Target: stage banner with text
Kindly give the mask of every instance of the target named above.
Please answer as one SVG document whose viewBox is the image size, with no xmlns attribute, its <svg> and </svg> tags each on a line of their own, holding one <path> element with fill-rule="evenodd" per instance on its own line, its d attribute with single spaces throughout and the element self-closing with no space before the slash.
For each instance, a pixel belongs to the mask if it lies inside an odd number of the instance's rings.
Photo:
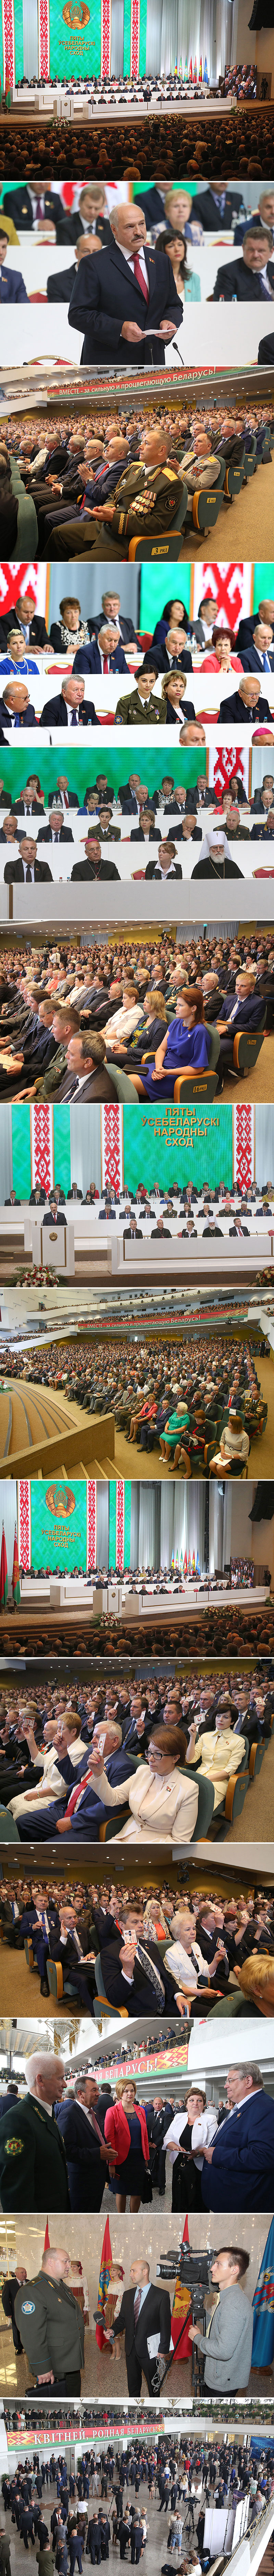
<svg viewBox="0 0 274 2576">
<path fill-rule="evenodd" d="M 195 1187 L 202 1187 L 206 1179 L 212 1188 L 221 1180 L 227 1188 L 232 1187 L 233 1173 L 233 1113 L 231 1104 L 225 1104 L 220 1113 L 215 1103 L 196 1109 L 192 1104 L 176 1107 L 164 1102 L 162 1106 L 148 1104 L 144 1109 L 123 1107 L 124 1164 L 124 1182 L 132 1192 L 136 1191 L 141 1176 L 149 1191 L 155 1185 L 171 1188 L 173 1180 L 182 1184 L 192 1182 Z"/>
<path fill-rule="evenodd" d="M 32 1566 L 35 1572 L 39 1570 L 65 1573 L 73 1569 L 92 1570 L 96 1564 L 97 1524 L 96 1509 L 96 1481 L 52 1482 L 19 1479 L 18 1484 L 18 1545 L 19 1561 L 26 1571 Z"/>
<path fill-rule="evenodd" d="M 95 7 L 95 0 L 75 0 L 57 0 L 49 0 L 49 70 L 51 79 L 59 75 L 62 81 L 72 73 L 75 78 L 88 79 L 94 75 L 99 76 L 101 69 L 101 9 Z"/>
</svg>

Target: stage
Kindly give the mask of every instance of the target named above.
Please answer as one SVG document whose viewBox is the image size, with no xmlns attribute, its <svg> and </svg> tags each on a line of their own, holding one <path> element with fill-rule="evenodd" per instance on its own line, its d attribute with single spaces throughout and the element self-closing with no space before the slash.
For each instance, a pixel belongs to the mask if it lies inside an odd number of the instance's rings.
<svg viewBox="0 0 274 2576">
<path fill-rule="evenodd" d="M 230 1240 L 230 1228 L 233 1218 L 217 1217 L 224 1241 L 197 1234 L 197 1241 L 184 1240 L 183 1251 L 181 1235 L 186 1220 L 182 1214 L 178 1233 L 175 1217 L 167 1217 L 169 1241 L 155 1235 L 156 1215 L 153 1211 L 149 1225 L 143 1227 L 142 1253 L 132 1238 L 123 1239 L 128 1220 L 127 1209 L 121 1226 L 91 1218 L 90 1208 L 76 1204 L 73 1213 L 69 1202 L 66 1225 L 44 1226 L 40 1211 L 16 1207 L 9 1210 L 0 1207 L 0 1258 L 2 1284 L 17 1282 L 21 1269 L 26 1270 L 30 1284 L 32 1267 L 49 1265 L 66 1282 L 108 1284 L 120 1282 L 137 1285 L 169 1282 L 180 1289 L 182 1282 L 182 1264 L 189 1283 L 197 1285 L 197 1271 L 204 1285 L 227 1287 L 245 1288 L 248 1297 L 249 1283 L 258 1279 L 258 1269 L 269 1266 L 273 1259 L 274 1215 L 269 1218 L 269 1225 L 257 1231 L 251 1227 L 248 1241 Z M 142 1223 L 141 1208 L 137 1220 Z"/>
</svg>

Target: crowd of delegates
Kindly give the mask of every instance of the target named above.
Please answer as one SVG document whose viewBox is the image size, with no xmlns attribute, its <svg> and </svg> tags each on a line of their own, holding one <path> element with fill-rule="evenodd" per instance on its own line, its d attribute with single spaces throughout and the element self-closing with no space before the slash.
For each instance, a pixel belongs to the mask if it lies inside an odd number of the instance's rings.
<svg viewBox="0 0 274 2576">
<path fill-rule="evenodd" d="M 203 184 L 195 193 L 183 183 L 177 190 L 170 180 L 156 179 L 155 185 L 143 188 L 137 182 L 134 186 L 134 204 L 145 212 L 148 241 L 153 245 L 168 231 L 172 243 L 172 235 L 182 234 L 193 244 L 200 243 L 209 234 L 231 232 L 232 242 L 241 240 L 245 225 L 250 229 L 254 220 L 257 226 L 265 223 L 274 236 L 274 202 L 273 185 L 257 190 L 256 182 L 239 188 L 232 180 L 227 187 Z M 105 185 L 101 179 L 73 186 L 69 206 L 56 184 L 44 181 L 1 189 L 0 226 L 6 217 L 8 238 L 13 247 L 30 234 L 39 245 L 49 238 L 58 246 L 75 247 L 79 238 L 92 237 L 97 246 L 109 244 L 111 211 L 119 201 L 119 185 Z M 132 187 L 129 180 L 123 187 L 123 201 L 125 205 L 132 199 Z"/>
<path fill-rule="evenodd" d="M 226 405 L 212 398 L 198 405 L 186 403 L 178 413 L 175 393 L 169 409 L 162 410 L 160 401 L 146 417 L 140 401 L 124 410 L 118 397 L 103 426 L 101 407 L 77 412 L 77 404 L 58 415 L 57 408 L 46 431 L 44 414 L 5 418 L 0 451 L 0 525 L 3 546 L 15 547 L 18 509 L 12 468 L 15 461 L 20 471 L 20 487 L 32 495 L 36 517 L 35 551 L 41 561 L 71 559 L 128 560 L 130 542 L 144 527 L 146 538 L 168 533 L 177 515 L 184 485 L 187 489 L 186 509 L 192 524 L 192 504 L 199 489 L 223 488 L 223 466 L 243 468 L 246 454 L 255 464 L 270 461 L 273 435 L 273 411 L 271 402 L 247 397 L 234 408 L 228 395 Z"/>
<path fill-rule="evenodd" d="M 2 2526 L 3 2570 L 10 2576 L 10 2542 L 16 2525 L 16 2549 L 19 2565 L 24 2565 L 20 2542 L 27 2551 L 30 2542 L 35 2548 L 40 2576 L 55 2566 L 57 2576 L 73 2576 L 87 2558 L 94 2567 L 107 2560 L 114 2549 L 119 2560 L 139 2565 L 147 2546 L 156 2540 L 155 2515 L 168 2516 L 166 2545 L 180 2569 L 180 2576 L 202 2576 L 206 2509 L 230 2512 L 242 2507 L 245 2532 L 253 2535 L 259 2518 L 272 2508 L 274 2483 L 274 2455 L 270 2441 L 257 2458 L 245 2451 L 237 2438 L 228 2445 L 214 2439 L 209 2443 L 182 2434 L 154 2437 L 149 2428 L 139 2439 L 129 2437 L 122 2452 L 113 2437 L 107 2438 L 103 2450 L 86 2445 L 72 2470 L 68 2468 L 65 2453 L 41 2454 L 34 2444 L 16 2470 L 9 2469 L 2 2478 Z M 144 2490 L 148 2494 L 148 2505 L 155 2508 L 148 2520 Z M 166 2576 L 165 2560 L 161 2576 Z"/>
<path fill-rule="evenodd" d="M 250 1747 L 270 1736 L 273 1719 L 273 1683 L 265 1674 L 260 1679 L 216 1677 L 216 1683 L 199 1679 L 186 1686 L 185 1680 L 136 1682 L 104 1681 L 83 1691 L 39 1690 L 31 1702 L 23 1693 L 1 1705 L 0 1772 L 1 1805 L 12 1815 L 19 1840 L 49 1839 L 58 1832 L 98 1841 L 100 1827 L 115 1810 L 119 1829 L 119 1812 L 123 1832 L 132 1832 L 132 1815 L 140 1841 L 150 1840 L 149 1823 L 168 1839 L 168 1815 L 172 1809 L 174 1840 L 191 1840 L 195 1827 L 198 1804 L 197 1772 L 213 1783 L 215 1812 L 225 1800 L 228 1781 L 249 1757 Z"/>
<path fill-rule="evenodd" d="M 115 778 L 115 791 L 106 771 L 97 773 L 93 785 L 83 782 L 78 792 L 70 789 L 66 773 L 57 771 L 56 783 L 46 793 L 37 771 L 27 772 L 18 792 L 11 791 L 8 779 L 0 782 L 0 839 L 4 882 L 37 882 L 53 878 L 48 853 L 55 854 L 59 877 L 67 868 L 70 879 L 96 882 L 120 879 L 120 848 L 127 875 L 162 882 L 182 878 L 188 845 L 190 872 L 197 877 L 242 875 L 242 869 L 233 858 L 234 845 L 251 841 L 264 846 L 250 852 L 250 869 L 255 877 L 273 874 L 274 800 L 273 768 L 263 769 L 261 788 L 256 786 L 248 801 L 241 774 L 244 756 L 235 754 L 235 773 L 229 785 L 207 780 L 206 767 L 198 773 L 196 784 L 176 784 L 173 773 L 165 771 L 152 790 L 135 770 L 124 783 Z M 101 618 L 83 620 L 77 598 L 60 601 L 60 622 L 49 630 L 53 650 L 66 654 L 70 627 L 77 644 L 76 663 L 104 665 L 104 642 L 113 644 L 113 662 L 124 656 L 131 620 L 121 616 L 119 593 L 104 593 Z M 164 663 L 173 665 L 173 637 L 182 667 L 182 685 L 185 689 L 185 672 L 195 646 L 208 665 L 207 645 L 217 637 L 212 599 L 201 600 L 195 632 L 188 626 L 188 614 L 182 602 L 167 602 L 155 629 L 154 659 L 159 671 Z M 15 629 L 11 629 L 11 611 L 0 622 L 0 648 L 7 647 L 0 669 L 8 670 L 11 643 L 18 659 L 24 646 L 22 670 L 30 669 L 28 646 L 34 644 L 39 659 L 45 622 L 33 612 L 32 596 L 18 598 Z M 274 602 L 261 604 L 260 618 L 242 621 L 247 646 L 241 645 L 242 659 L 250 665 L 267 658 L 254 639 L 257 633 L 272 640 L 268 658 L 274 669 Z M 68 690 L 73 701 L 74 678 L 62 684 L 60 703 L 71 713 Z M 220 627 L 218 646 L 220 661 L 232 649 Z M 193 844 L 200 844 L 199 855 L 192 868 Z M 133 632 L 132 653 L 138 646 L 138 634 Z M 116 651 L 115 635 L 123 639 Z M 136 868 L 136 848 L 141 864 Z"/>
<path fill-rule="evenodd" d="M 174 118 L 172 108 L 168 109 L 169 87 L 168 76 L 159 82 L 162 112 L 150 119 L 147 112 L 146 84 L 142 83 L 141 96 L 144 100 L 144 119 L 134 122 L 133 82 L 130 86 L 133 113 L 129 120 L 129 83 L 126 87 L 127 113 L 124 123 L 122 106 L 115 127 L 115 143 L 117 147 L 117 168 L 134 182 L 150 176 L 154 185 L 156 169 L 165 171 L 165 179 L 185 176 L 203 186 L 207 178 L 211 188 L 222 174 L 227 184 L 229 170 L 233 181 L 235 162 L 235 119 L 222 112 L 222 97 L 218 114 L 207 129 L 207 119 L 199 109 L 198 92 L 195 101 L 195 134 L 190 135 L 189 114 L 184 117 L 183 87 L 176 79 L 176 94 L 180 101 L 180 117 Z M 9 122 L 9 169 L 16 185 L 22 179 L 24 195 L 27 159 L 28 185 L 33 195 L 33 178 L 37 184 L 37 160 L 43 186 L 43 171 L 45 166 L 54 180 L 94 176 L 111 181 L 113 170 L 113 136 L 110 126 L 89 122 L 84 139 L 79 128 L 64 124 L 56 130 L 56 118 L 47 119 L 46 136 L 38 131 L 25 111 L 21 129 L 20 114 L 11 115 Z M 272 105 L 260 100 L 256 120 L 256 137 L 254 141 L 254 119 L 247 104 L 240 98 L 237 102 L 236 155 L 240 180 L 263 181 L 273 178 Z M 4 187 L 6 158 L 3 135 L 0 139 L 0 174 Z M 106 82 L 103 94 L 108 106 L 113 84 Z M 118 80 L 118 100 L 122 94 L 123 84 Z M 78 90 L 78 81 L 70 85 Z"/>
<path fill-rule="evenodd" d="M 126 2068 L 113 2083 L 101 2083 L 86 2064 L 71 2085 L 63 2061 L 38 2049 L 29 2057 L 24 2071 L 28 2089 L 21 2093 L 13 2085 L 5 2090 L 0 2103 L 0 2181 L 2 2215 L 44 2210 L 46 2189 L 49 2209 L 100 2210 L 106 2185 L 120 2215 L 125 2211 L 128 2198 L 131 2212 L 153 2205 L 153 2192 L 168 2198 L 172 2172 L 172 2209 L 268 2209 L 273 2161 L 274 2105 L 257 2059 L 231 2065 L 225 2080 L 226 2091 L 214 2099 L 210 2073 L 206 2090 L 197 2079 L 167 2096 L 142 2096 L 142 2076 L 138 2081 Z M 192 1943 L 190 1971 L 200 1969 L 200 1983 L 208 1983 L 208 1971 L 198 1939 L 199 1925 L 186 1910 L 186 1936 Z M 177 1976 L 183 1978 L 185 1906 L 174 1916 Z M 143 1960 L 161 1986 L 160 1967 L 154 1967 L 153 1952 L 137 1940 Z M 217 1924 L 210 1909 L 212 1969 L 218 1965 Z M 113 1923 L 109 1976 L 113 1955 L 114 1977 L 119 1954 L 120 1928 Z M 122 1950 L 125 1966 L 121 1984 L 125 1996 L 130 1975 L 131 1940 Z M 184 2005 L 184 1983 L 174 1997 L 178 2010 Z M 185 1985 L 187 1989 L 188 1950 L 185 1954 Z M 224 1944 L 219 1943 L 221 1962 Z"/>
<path fill-rule="evenodd" d="M 150 1455 L 155 1447 L 170 1470 L 179 1468 L 185 1478 L 209 1462 L 215 1473 L 228 1475 L 246 1469 L 251 1442 L 261 1438 L 267 1419 L 267 1403 L 262 1393 L 254 1354 L 267 1350 L 267 1337 L 256 1326 L 255 1337 L 232 1340 L 225 1329 L 207 1339 L 204 1328 L 201 1338 L 181 1335 L 178 1323 L 176 1341 L 157 1336 L 157 1345 L 145 1334 L 136 1347 L 135 1338 L 116 1341 L 114 1333 L 109 1348 L 94 1340 L 91 1350 L 87 1341 L 56 1342 L 17 1348 L 5 1341 L 1 1349 L 1 1381 L 18 1381 L 60 1392 L 91 1416 L 112 1415 L 116 1432 L 123 1432 L 125 1441 Z"/>
<path fill-rule="evenodd" d="M 128 2011 L 146 2012 L 145 2054 L 155 2057 L 161 2048 L 161 2023 L 165 2021 L 165 2047 L 171 2055 L 176 2042 L 177 2017 L 190 2018 L 221 2011 L 269 2017 L 273 2011 L 273 1968 L 274 1940 L 273 1895 L 253 1886 L 237 1897 L 200 1886 L 198 1873 L 196 1887 L 179 1891 L 177 1899 L 164 1879 L 157 1887 L 145 1883 L 127 1888 L 109 1881 L 87 1887 L 81 1879 L 48 1882 L 43 1879 L 2 1879 L 0 1889 L 1 1938 L 12 1952 L 23 1950 L 25 1942 L 40 1979 L 40 1994 L 48 1995 L 47 1960 L 58 1960 L 78 1999 L 80 2010 L 92 2016 L 95 1991 L 95 1959 L 100 1958 L 107 1997 L 114 2010 L 124 2003 Z M 234 1675 L 216 1676 L 215 1701 L 220 1709 L 224 1689 L 229 1701 L 229 1717 L 253 1742 L 270 1728 L 273 1703 L 273 1679 L 261 1662 L 244 1682 Z M 183 1699 L 188 1703 L 186 1729 L 191 1723 L 190 1709 L 198 1706 L 201 1741 L 205 1722 L 209 1736 L 214 1730 L 213 1685 L 195 1674 L 181 1684 L 180 1711 Z M 95 2063 L 100 2087 L 113 2083 L 129 2047 L 122 2034 L 107 2060 L 103 2049 Z M 36 1693 L 31 1724 L 41 1742 L 42 1694 Z M 20 1758 L 20 1731 L 27 1722 L 27 1712 L 18 1694 L 17 1739 Z M 133 2038 L 129 2054 L 140 2062 L 140 2041 Z M 121 1724 L 126 1723 L 125 1685 L 121 1688 Z M 157 2090 L 156 2101 L 160 2112 L 164 2104 Z M 25 1733 L 24 1750 L 29 1763 L 29 1747 Z M 146 1685 L 146 1710 L 152 1693 Z M 52 1709 L 52 1690 L 46 1697 Z M 4 2091 L 2 2109 L 9 2098 Z M 137 1682 L 133 1696 L 138 1703 Z M 9 1735 L 10 1752 L 13 1719 Z"/>
<path fill-rule="evenodd" d="M 268 929 L 243 929 L 235 935 L 217 937 L 213 930 L 191 940 L 180 932 L 177 945 L 170 932 L 157 932 L 154 941 L 118 935 L 115 948 L 107 938 L 91 945 L 48 942 L 41 952 L 20 946 L 11 952 L 2 946 L 0 992 L 0 1098 L 26 1094 L 37 1081 L 40 1097 L 83 1100 L 158 1096 L 149 1067 L 141 1064 L 146 1050 L 156 1049 L 161 1065 L 161 1098 L 173 1097 L 177 1057 L 189 1066 L 207 1062 L 211 1027 L 216 1027 L 221 1041 L 216 1076 L 220 1090 L 233 1059 L 234 1036 L 238 1031 L 257 1032 L 272 1024 L 274 977 L 274 947 Z M 174 1049 L 172 1073 L 162 1069 L 170 1029 Z"/>
<path fill-rule="evenodd" d="M 167 674 L 174 669 L 229 670 L 232 656 L 232 669 L 241 672 L 272 671 L 274 662 L 274 600 L 264 596 L 254 611 L 237 618 L 232 628 L 224 626 L 222 612 L 219 625 L 214 592 L 202 594 L 195 620 L 182 598 L 176 598 L 176 582 L 173 596 L 165 600 L 154 628 L 146 629 L 121 610 L 120 594 L 114 583 L 102 590 L 100 610 L 91 610 L 85 618 L 81 600 L 75 591 L 60 598 L 59 613 L 47 626 L 45 618 L 37 613 L 31 580 L 22 592 L 19 580 L 17 596 L 12 605 L 3 609 L 0 619 L 1 671 L 23 665 L 27 676 L 38 672 L 40 658 L 51 651 L 69 665 L 75 657 L 75 668 L 87 671 L 100 675 L 106 661 L 111 669 L 133 667 L 139 653 L 144 659 L 152 646 L 156 670 Z M 273 769 L 266 773 L 267 798 L 265 804 L 257 786 L 249 803 L 236 755 L 235 774 L 222 790 L 221 777 L 210 793 L 205 768 L 189 791 L 183 788 L 182 803 L 187 813 L 204 802 L 221 812 L 223 796 L 238 801 L 248 811 L 266 817 L 273 794 Z M 99 813 L 101 799 L 98 790 L 102 780 L 102 802 L 123 818 L 136 813 L 139 800 L 129 782 L 113 791 L 106 773 L 99 773 L 93 787 L 84 788 L 81 803 L 75 792 L 67 801 L 78 812 Z M 43 821 L 46 799 L 39 778 L 31 773 L 21 791 L 26 812 L 38 811 Z M 172 806 L 173 777 L 165 773 L 160 783 L 160 793 L 153 789 L 151 801 L 154 810 Z M 8 788 L 7 798 L 1 791 L 1 802 L 9 812 L 12 802 Z M 50 808 L 56 806 L 56 789 L 49 796 Z M 109 646 L 101 642 L 109 634 Z"/>
</svg>

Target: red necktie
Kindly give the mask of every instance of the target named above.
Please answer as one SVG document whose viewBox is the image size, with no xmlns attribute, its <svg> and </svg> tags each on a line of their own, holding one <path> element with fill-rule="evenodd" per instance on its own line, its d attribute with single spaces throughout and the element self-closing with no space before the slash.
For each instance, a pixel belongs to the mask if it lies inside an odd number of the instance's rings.
<svg viewBox="0 0 274 2576">
<path fill-rule="evenodd" d="M 138 254 L 136 255 L 133 262 L 134 275 L 141 290 L 144 299 L 148 304 L 149 298 L 149 288 L 146 278 L 143 274 Z"/>
<path fill-rule="evenodd" d="M 69 803 L 69 796 L 67 790 L 64 790 L 64 800 L 66 808 L 68 809 Z"/>
<path fill-rule="evenodd" d="M 109 666 L 108 661 L 108 656 L 104 655 L 103 658 L 103 675 L 109 676 L 108 675 L 108 670 Z"/>
</svg>

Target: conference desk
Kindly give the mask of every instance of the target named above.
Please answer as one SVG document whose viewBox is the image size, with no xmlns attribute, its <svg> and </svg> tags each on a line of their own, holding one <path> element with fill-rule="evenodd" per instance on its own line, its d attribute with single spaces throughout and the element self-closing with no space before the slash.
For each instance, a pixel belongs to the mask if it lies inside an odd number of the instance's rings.
<svg viewBox="0 0 274 2576">
<path fill-rule="evenodd" d="M 156 1621 L 171 1615 L 174 1620 L 193 1616 L 193 1612 L 228 1607 L 236 1608 L 261 1607 L 269 1598 L 269 1586 L 231 1587 L 227 1583 L 213 1585 L 205 1579 L 200 1582 L 192 1576 L 181 1585 L 179 1593 L 171 1585 L 159 1593 L 153 1590 L 153 1585 L 141 1586 L 136 1592 L 124 1584 L 122 1575 L 120 1581 L 95 1589 L 90 1577 L 87 1581 L 84 1575 L 69 1575 L 32 1576 L 27 1572 L 22 1576 L 21 1595 L 21 1606 L 57 1611 L 63 1608 L 87 1609 L 94 1620 L 109 1615 L 132 1622 L 151 1614 Z"/>
<path fill-rule="evenodd" d="M 120 1282 L 139 1285 L 145 1277 L 146 1285 L 162 1279 L 179 1288 L 197 1280 L 197 1273 L 205 1286 L 233 1284 L 237 1289 L 245 1288 L 248 1301 L 252 1278 L 257 1279 L 259 1265 L 269 1267 L 273 1260 L 274 1216 L 260 1234 L 253 1230 L 247 1238 L 230 1239 L 228 1220 L 224 1222 L 222 1237 L 209 1237 L 197 1232 L 197 1237 L 183 1239 L 177 1232 L 176 1219 L 166 1219 L 170 1240 L 155 1235 L 156 1215 L 152 1217 L 150 1229 L 143 1231 L 143 1241 L 124 1240 L 124 1226 L 92 1219 L 89 1207 L 68 1204 L 66 1225 L 44 1225 L 41 1209 L 0 1208 L 0 1255 L 3 1286 L 11 1267 L 14 1281 L 25 1262 L 28 1271 L 42 1265 L 56 1272 L 57 1276 L 75 1282 Z"/>
<path fill-rule="evenodd" d="M 64 81 L 53 88 L 47 82 L 41 89 L 32 86 L 21 91 L 15 86 L 10 89 L 10 105 L 22 118 L 31 111 L 31 116 L 47 115 L 58 119 L 62 116 L 74 122 L 92 119 L 96 122 L 126 122 L 151 116 L 158 117 L 162 112 L 182 117 L 182 113 L 192 117 L 194 108 L 203 116 L 209 113 L 215 116 L 228 113 L 232 106 L 232 97 L 226 98 L 201 84 L 186 90 L 183 85 L 178 97 L 170 98 L 168 90 L 152 91 L 149 97 L 136 98 L 132 86 L 124 96 L 123 91 L 114 98 L 107 90 L 102 98 L 86 89 L 71 91 Z"/>
</svg>

